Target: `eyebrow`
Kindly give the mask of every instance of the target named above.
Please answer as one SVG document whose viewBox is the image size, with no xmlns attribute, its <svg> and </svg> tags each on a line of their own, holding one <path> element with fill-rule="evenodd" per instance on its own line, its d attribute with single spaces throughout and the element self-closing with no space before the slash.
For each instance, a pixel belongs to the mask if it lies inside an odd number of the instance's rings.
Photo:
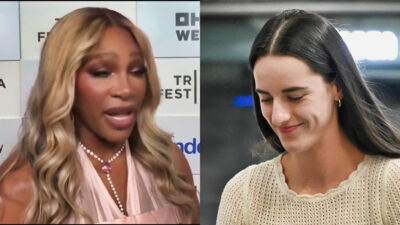
<svg viewBox="0 0 400 225">
<path fill-rule="evenodd" d="M 84 56 L 83 63 L 84 64 L 94 59 L 99 58 L 118 58 L 117 54 L 113 52 L 104 52 L 102 53 L 90 54 L 85 57 Z M 141 57 L 142 55 L 140 51 L 134 51 L 129 54 L 129 56 L 132 58 Z"/>
<path fill-rule="evenodd" d="M 296 87 L 292 87 L 284 89 L 281 91 L 284 93 L 292 92 L 302 90 L 306 90 L 309 88 L 307 87 L 298 87 L 294 86 Z M 263 94 L 272 95 L 267 91 L 259 89 L 256 89 L 255 91 L 260 94 Z"/>
</svg>

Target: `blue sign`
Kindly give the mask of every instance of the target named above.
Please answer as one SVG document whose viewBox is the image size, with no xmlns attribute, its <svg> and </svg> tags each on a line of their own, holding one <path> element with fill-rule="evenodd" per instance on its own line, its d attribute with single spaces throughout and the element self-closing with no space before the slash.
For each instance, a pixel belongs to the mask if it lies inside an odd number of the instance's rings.
<svg viewBox="0 0 400 225">
<path fill-rule="evenodd" d="M 195 138 L 197 137 L 193 137 L 192 141 L 186 142 L 178 142 L 176 143 L 180 149 L 184 154 L 200 154 L 200 141 Z"/>
</svg>

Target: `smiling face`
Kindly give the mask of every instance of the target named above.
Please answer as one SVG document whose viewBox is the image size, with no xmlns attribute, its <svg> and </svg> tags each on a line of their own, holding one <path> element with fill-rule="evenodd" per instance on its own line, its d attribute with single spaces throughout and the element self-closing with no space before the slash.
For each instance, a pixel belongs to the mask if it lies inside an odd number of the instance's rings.
<svg viewBox="0 0 400 225">
<path fill-rule="evenodd" d="M 99 45 L 95 50 L 88 55 L 87 62 L 77 71 L 77 75 L 75 87 L 76 91 L 74 109 L 77 132 L 80 140 L 87 139 L 104 141 L 110 143 L 122 143 L 129 137 L 136 123 L 138 113 L 140 112 L 141 106 L 145 96 L 147 83 L 145 63 L 139 48 L 134 39 L 128 31 L 118 27 L 110 27 L 105 30 Z"/>
<path fill-rule="evenodd" d="M 327 83 L 320 74 L 313 72 L 307 64 L 297 58 L 289 56 L 263 56 L 256 61 L 254 69 L 254 75 L 256 87 L 256 91 L 259 95 L 262 114 L 278 137 L 286 151 L 291 152 L 301 152 L 313 148 L 318 148 L 318 144 L 326 143 L 333 134 L 338 131 L 337 109 L 335 102 L 342 96 L 336 85 Z"/>
</svg>

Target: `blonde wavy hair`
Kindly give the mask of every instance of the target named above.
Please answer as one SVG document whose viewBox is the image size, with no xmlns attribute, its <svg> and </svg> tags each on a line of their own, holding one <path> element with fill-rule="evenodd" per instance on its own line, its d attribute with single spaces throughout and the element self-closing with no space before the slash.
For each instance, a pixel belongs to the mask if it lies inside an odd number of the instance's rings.
<svg viewBox="0 0 400 225">
<path fill-rule="evenodd" d="M 82 217 L 91 223 L 92 219 L 74 202 L 79 190 L 81 176 L 77 152 L 77 141 L 72 113 L 74 104 L 76 72 L 83 66 L 86 56 L 97 47 L 106 28 L 113 26 L 118 26 L 130 32 L 136 41 L 145 60 L 147 68 L 147 85 L 145 98 L 134 129 L 128 140 L 133 156 L 152 172 L 159 190 L 167 200 L 176 205 L 182 210 L 183 214 L 188 215 L 193 219 L 197 218 L 194 212 L 196 207 L 193 197 L 194 188 L 173 168 L 172 157 L 174 145 L 170 135 L 158 128 L 153 119 L 154 113 L 160 102 L 160 87 L 151 46 L 145 34 L 124 16 L 117 12 L 104 8 L 87 7 L 72 11 L 57 22 L 51 30 L 44 44 L 41 54 L 38 76 L 32 89 L 27 108 L 22 124 L 22 132 L 19 141 L 11 154 L 16 157 L 11 165 L 1 177 L 0 181 L 10 172 L 26 163 L 30 163 L 31 173 L 34 183 L 34 196 L 26 214 L 25 223 L 61 223 L 72 213 L 76 218 Z"/>
</svg>

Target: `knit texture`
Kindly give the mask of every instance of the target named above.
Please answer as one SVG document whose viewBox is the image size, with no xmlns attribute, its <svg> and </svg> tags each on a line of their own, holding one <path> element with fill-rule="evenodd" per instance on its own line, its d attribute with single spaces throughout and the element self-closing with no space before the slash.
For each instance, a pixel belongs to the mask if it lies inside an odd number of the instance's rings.
<svg viewBox="0 0 400 225">
<path fill-rule="evenodd" d="M 334 188 L 323 194 L 319 193 L 314 195 L 298 194 L 288 188 L 285 179 L 280 161 L 282 154 L 273 159 L 256 165 L 250 166 L 237 174 L 228 182 L 224 189 L 218 211 L 217 225 L 264 224 L 307 225 L 314 224 L 325 225 L 339 224 L 337 225 L 350 224 L 354 225 L 363 224 L 387 224 L 393 225 L 400 224 L 400 159 L 392 159 L 380 156 L 372 156 L 366 155 L 364 161 L 359 164 L 356 170 L 351 173 L 348 179 L 340 183 L 338 187 Z"/>
</svg>

